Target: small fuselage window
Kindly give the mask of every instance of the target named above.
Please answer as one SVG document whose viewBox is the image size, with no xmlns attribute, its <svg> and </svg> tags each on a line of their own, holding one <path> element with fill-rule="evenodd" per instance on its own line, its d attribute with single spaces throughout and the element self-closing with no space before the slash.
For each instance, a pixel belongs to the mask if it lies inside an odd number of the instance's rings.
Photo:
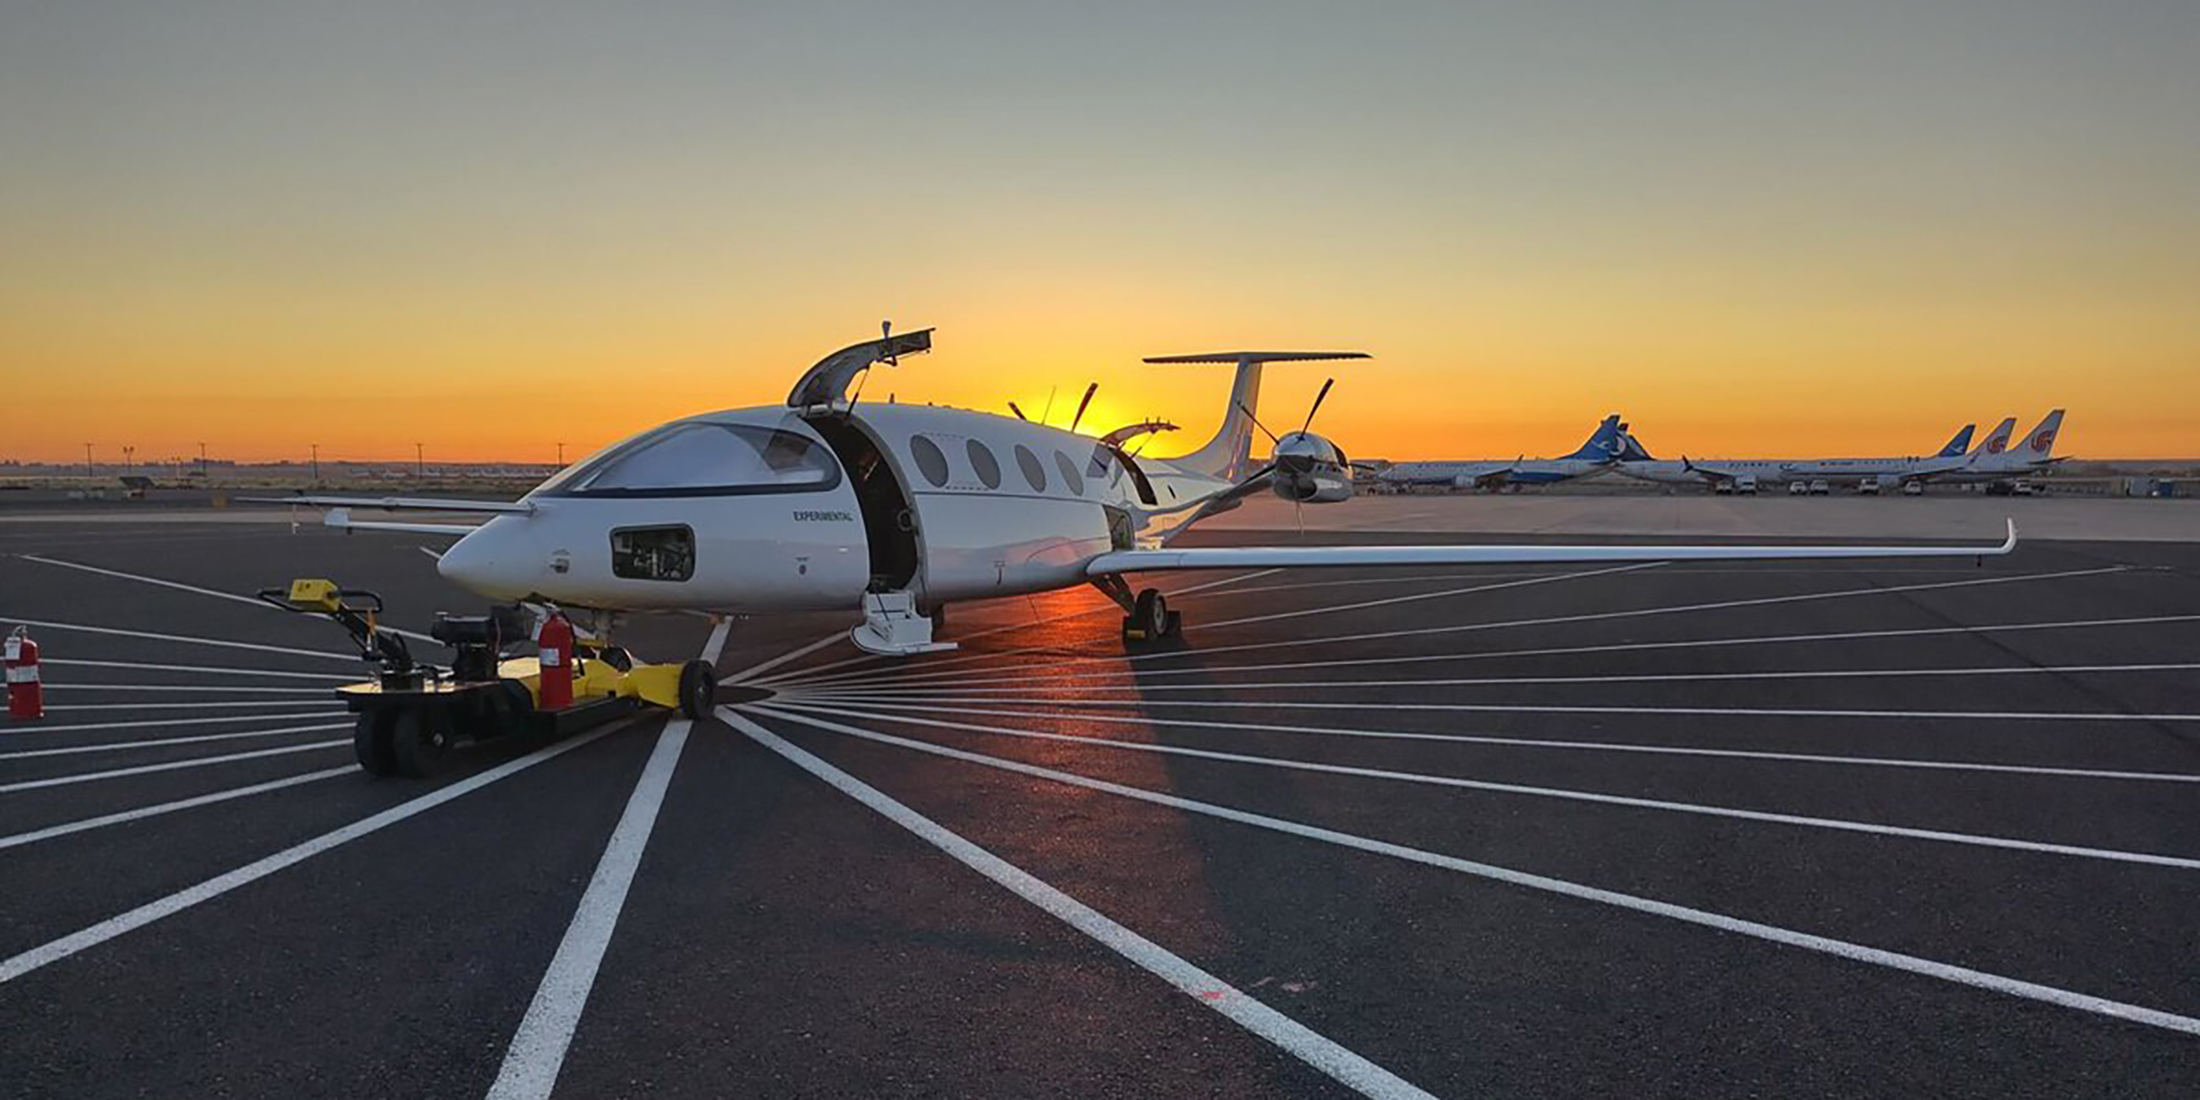
<svg viewBox="0 0 2200 1100">
<path fill-rule="evenodd" d="M 1057 468 L 1069 492 L 1074 495 L 1082 496 L 1084 492 L 1083 479 L 1075 464 L 1067 455 L 1057 450 L 1054 455 Z"/>
<path fill-rule="evenodd" d="M 1024 445 L 1018 444 L 1014 449 L 1016 459 L 1026 481 L 1034 492 L 1044 493 L 1047 488 L 1047 479 L 1044 466 L 1034 452 Z"/>
<path fill-rule="evenodd" d="M 695 539 L 692 529 L 684 525 L 615 529 L 610 536 L 613 574 L 621 578 L 660 581 L 683 582 L 693 578 L 695 566 Z"/>
<path fill-rule="evenodd" d="M 946 457 L 937 445 L 924 435 L 913 435 L 910 442 L 911 453 L 919 470 L 926 480 L 934 487 L 945 487 L 949 477 L 949 469 Z"/>
<path fill-rule="evenodd" d="M 668 425 L 624 443 L 542 485 L 536 495 L 583 497 L 665 497 L 821 491 L 839 483 L 840 467 L 829 451 L 809 438 L 793 432 L 750 425 L 689 421 Z"/>
<path fill-rule="evenodd" d="M 1001 470 L 997 458 L 985 444 L 976 439 L 969 439 L 966 446 L 966 452 L 975 473 L 981 483 L 989 490 L 998 490 L 1001 484 Z"/>
</svg>

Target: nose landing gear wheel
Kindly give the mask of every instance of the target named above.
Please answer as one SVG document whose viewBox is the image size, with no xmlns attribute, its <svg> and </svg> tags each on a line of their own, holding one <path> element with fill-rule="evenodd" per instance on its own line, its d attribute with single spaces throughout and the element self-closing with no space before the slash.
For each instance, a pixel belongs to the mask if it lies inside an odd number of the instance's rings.
<svg viewBox="0 0 2200 1100">
<path fill-rule="evenodd" d="M 716 702 L 717 680 L 714 668 L 710 663 L 700 660 L 690 660 L 682 666 L 678 688 L 680 713 L 686 718 L 699 720 L 708 716 Z"/>
<path fill-rule="evenodd" d="M 368 711 L 358 715 L 353 741 L 355 755 L 362 770 L 371 775 L 379 777 L 393 774 L 396 770 L 391 741 L 391 727 L 395 715 L 386 712 Z"/>
<path fill-rule="evenodd" d="M 1148 588 L 1139 592 L 1135 600 L 1132 613 L 1123 619 L 1123 637 L 1126 642 L 1153 641 L 1179 633 L 1180 615 L 1168 609 L 1165 598 L 1157 589 Z"/>
<path fill-rule="evenodd" d="M 408 709 L 395 714 L 390 730 L 389 742 L 396 773 L 415 778 L 429 778 L 441 769 L 451 747 L 451 734 L 439 723 L 431 727 L 420 714 Z"/>
</svg>

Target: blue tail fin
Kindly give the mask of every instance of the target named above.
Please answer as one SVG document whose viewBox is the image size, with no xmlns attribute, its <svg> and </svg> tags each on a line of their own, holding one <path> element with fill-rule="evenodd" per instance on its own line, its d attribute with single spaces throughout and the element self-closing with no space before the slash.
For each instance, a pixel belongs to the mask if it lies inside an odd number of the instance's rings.
<svg viewBox="0 0 2200 1100">
<path fill-rule="evenodd" d="M 1959 457 L 1967 452 L 1977 424 L 1967 424 L 1939 451 L 1936 457 Z"/>
<path fill-rule="evenodd" d="M 1570 459 L 1608 462 L 1618 457 L 1622 450 L 1620 416 L 1615 413 L 1605 418 L 1581 448 L 1564 458 Z"/>
</svg>

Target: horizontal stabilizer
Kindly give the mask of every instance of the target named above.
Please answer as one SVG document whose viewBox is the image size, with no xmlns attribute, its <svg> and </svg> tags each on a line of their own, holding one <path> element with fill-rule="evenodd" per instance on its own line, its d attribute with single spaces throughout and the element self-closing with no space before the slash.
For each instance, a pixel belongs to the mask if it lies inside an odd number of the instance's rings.
<svg viewBox="0 0 2200 1100">
<path fill-rule="evenodd" d="M 1223 364 L 1362 359 L 1372 358 L 1368 353 L 1355 351 L 1234 351 L 1146 357 L 1143 361 L 1150 364 Z"/>
<path fill-rule="evenodd" d="M 1258 568 L 1553 563 L 1871 557 L 1972 557 L 2005 555 L 2013 551 L 2018 541 L 2013 521 L 2009 519 L 2004 543 L 1991 546 L 1902 545 L 1555 545 L 1448 545 L 1229 547 L 1119 551 L 1101 554 L 1087 564 L 1088 576 L 1144 571 Z"/>
</svg>

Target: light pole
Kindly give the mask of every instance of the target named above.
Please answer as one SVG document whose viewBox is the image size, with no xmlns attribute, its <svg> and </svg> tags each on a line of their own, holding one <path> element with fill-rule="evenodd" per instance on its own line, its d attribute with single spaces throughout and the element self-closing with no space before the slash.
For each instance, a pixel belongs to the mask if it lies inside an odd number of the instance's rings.
<svg viewBox="0 0 2200 1100">
<path fill-rule="evenodd" d="M 311 451 L 311 459 L 312 481 L 317 486 L 320 481 L 320 475 L 318 455 L 318 443 L 309 444 Z"/>
<path fill-rule="evenodd" d="M 562 470 L 563 464 L 563 448 L 564 444 L 561 441 L 556 443 L 557 453 L 557 464 Z"/>
<path fill-rule="evenodd" d="M 416 478 L 424 477 L 424 469 L 423 444 L 416 441 Z"/>
<path fill-rule="evenodd" d="M 93 443 L 89 442 L 83 444 L 85 451 L 85 456 L 86 476 L 89 478 L 94 476 L 93 463 Z"/>
<path fill-rule="evenodd" d="M 125 474 L 133 473 L 135 447 L 131 445 L 124 445 L 122 449 L 125 461 L 124 464 L 124 470 Z"/>
<path fill-rule="evenodd" d="M 201 476 L 204 477 L 208 476 L 207 454 L 206 443 L 202 441 L 197 444 L 199 451 L 199 467 Z"/>
</svg>

